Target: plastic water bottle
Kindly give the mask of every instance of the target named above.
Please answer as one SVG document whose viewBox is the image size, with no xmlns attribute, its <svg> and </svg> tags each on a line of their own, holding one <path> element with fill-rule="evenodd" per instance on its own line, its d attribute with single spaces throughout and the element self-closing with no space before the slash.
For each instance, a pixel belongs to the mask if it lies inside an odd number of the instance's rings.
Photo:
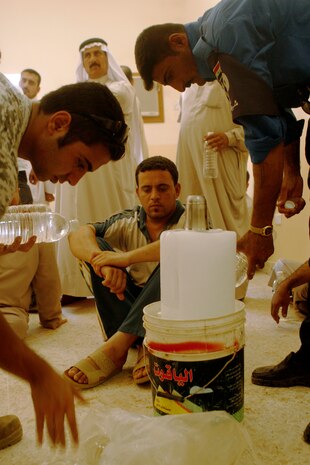
<svg viewBox="0 0 310 465">
<path fill-rule="evenodd" d="M 247 274 L 248 262 L 247 257 L 244 253 L 240 252 L 236 252 L 236 287 L 238 287 L 245 282 L 247 278 Z"/>
<path fill-rule="evenodd" d="M 16 237 L 21 236 L 22 238 L 22 244 L 27 242 L 31 236 L 37 236 L 36 242 L 54 242 L 59 240 L 66 236 L 69 231 L 69 224 L 65 218 L 57 213 L 49 212 L 34 212 L 30 213 L 8 213 L 3 216 L 0 221 L 0 244 L 11 245 Z"/>
<path fill-rule="evenodd" d="M 204 143 L 203 164 L 203 176 L 206 178 L 211 178 L 209 179 L 217 178 L 218 174 L 218 161 L 217 159 L 218 155 L 218 151 L 210 146 L 206 140 Z M 208 133 L 209 136 L 213 133 Z"/>
<path fill-rule="evenodd" d="M 21 204 L 19 205 L 13 205 L 8 207 L 6 213 L 6 214 L 15 213 L 23 213 L 42 212 L 49 212 L 52 210 L 51 209 L 48 205 L 44 204 Z"/>
<path fill-rule="evenodd" d="M 207 212 L 207 207 L 206 200 L 204 196 L 196 195 L 189 195 L 186 200 L 185 221 L 185 230 L 191 230 L 202 231 L 208 229 Z"/>
<path fill-rule="evenodd" d="M 282 270 L 278 270 L 277 272 L 276 270 L 276 276 L 273 282 L 272 288 L 272 292 L 275 293 L 277 290 L 281 282 L 285 280 L 285 276 L 283 271 Z"/>
</svg>

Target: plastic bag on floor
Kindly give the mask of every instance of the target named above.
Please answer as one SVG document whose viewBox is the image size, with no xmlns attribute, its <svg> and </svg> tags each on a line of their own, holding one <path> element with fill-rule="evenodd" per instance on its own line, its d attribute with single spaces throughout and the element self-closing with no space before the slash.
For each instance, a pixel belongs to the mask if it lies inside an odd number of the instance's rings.
<svg viewBox="0 0 310 465">
<path fill-rule="evenodd" d="M 253 465 L 257 463 L 247 434 L 242 425 L 227 413 L 223 411 L 216 411 L 200 413 L 151 417 L 133 414 L 120 409 L 108 409 L 101 413 L 93 412 L 88 413 L 81 424 L 79 453 L 77 461 L 78 465 L 187 465 L 191 464 L 200 465 Z"/>
</svg>

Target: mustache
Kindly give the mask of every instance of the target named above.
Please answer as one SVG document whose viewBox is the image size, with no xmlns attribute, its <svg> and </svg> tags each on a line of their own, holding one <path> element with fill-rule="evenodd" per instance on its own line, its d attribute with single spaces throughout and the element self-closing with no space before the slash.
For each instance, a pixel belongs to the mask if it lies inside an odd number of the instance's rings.
<svg viewBox="0 0 310 465">
<path fill-rule="evenodd" d="M 93 62 L 89 65 L 90 67 L 91 68 L 94 66 L 99 66 L 101 65 L 97 62 Z"/>
</svg>

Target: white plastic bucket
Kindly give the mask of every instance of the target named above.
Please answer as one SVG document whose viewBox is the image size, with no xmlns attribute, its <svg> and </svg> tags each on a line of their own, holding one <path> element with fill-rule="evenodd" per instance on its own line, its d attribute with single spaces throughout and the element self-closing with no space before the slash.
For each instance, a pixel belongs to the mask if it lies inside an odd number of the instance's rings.
<svg viewBox="0 0 310 465">
<path fill-rule="evenodd" d="M 239 421 L 243 420 L 244 408 L 244 328 L 245 317 L 244 304 L 239 301 L 235 301 L 235 311 L 224 316 L 205 320 L 169 320 L 161 318 L 161 302 L 155 302 L 145 307 L 143 320 L 146 332 L 144 344 L 149 354 L 150 362 L 150 371 L 149 375 L 152 387 L 153 408 L 158 415 L 197 412 L 215 410 L 225 410 L 232 415 Z"/>
</svg>

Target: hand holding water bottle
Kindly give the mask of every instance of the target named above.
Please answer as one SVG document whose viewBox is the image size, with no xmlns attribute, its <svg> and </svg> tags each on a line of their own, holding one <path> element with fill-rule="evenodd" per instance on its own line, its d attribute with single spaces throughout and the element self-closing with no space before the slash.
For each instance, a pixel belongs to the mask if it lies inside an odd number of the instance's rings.
<svg viewBox="0 0 310 465">
<path fill-rule="evenodd" d="M 245 235 L 240 238 L 237 243 L 237 251 L 242 252 L 246 255 L 248 262 L 248 272 L 247 270 L 248 279 L 253 279 L 256 269 L 263 268 L 266 261 L 274 252 L 273 239 L 272 235 L 264 237 L 259 234 L 252 233 L 253 232 L 249 231 Z"/>
<path fill-rule="evenodd" d="M 27 252 L 32 248 L 36 241 L 36 236 L 34 236 L 30 237 L 28 241 L 25 243 L 21 244 L 22 240 L 22 236 L 17 236 L 11 244 L 6 244 L 0 243 L 0 256 L 3 255 L 16 252 L 16 251 Z"/>
<path fill-rule="evenodd" d="M 27 252 L 32 248 L 36 241 L 36 236 L 32 235 L 34 236 L 29 236 L 28 241 L 22 241 L 22 236 L 17 236 L 13 238 L 9 245 L 6 240 L 0 239 L 0 256 L 3 255 L 16 252 L 16 251 Z M 17 189 L 11 201 L 11 206 L 8 207 L 7 212 L 8 213 L 20 212 L 22 208 L 27 208 L 27 205 L 19 205 L 20 198 L 19 197 L 19 192 Z M 33 208 L 33 205 L 29 205 L 29 207 Z M 1 217 L 0 221 L 3 219 Z"/>
<path fill-rule="evenodd" d="M 220 151 L 228 147 L 229 141 L 227 135 L 223 132 L 208 132 L 207 136 L 204 139 L 208 144 L 211 148 L 217 151 Z"/>
<path fill-rule="evenodd" d="M 228 138 L 225 133 L 213 132 L 208 132 L 204 139 L 203 165 L 203 177 L 213 179 L 218 177 L 218 153 L 223 149 L 228 146 Z"/>
<path fill-rule="evenodd" d="M 9 208 L 7 213 L 0 219 L 0 254 L 12 253 L 18 250 L 26 252 L 32 247 L 35 242 L 54 242 L 59 240 L 67 234 L 69 230 L 69 225 L 65 218 L 58 214 L 50 211 L 44 205 L 45 211 L 41 210 L 39 205 L 37 212 L 35 205 L 22 205 Z"/>
</svg>

